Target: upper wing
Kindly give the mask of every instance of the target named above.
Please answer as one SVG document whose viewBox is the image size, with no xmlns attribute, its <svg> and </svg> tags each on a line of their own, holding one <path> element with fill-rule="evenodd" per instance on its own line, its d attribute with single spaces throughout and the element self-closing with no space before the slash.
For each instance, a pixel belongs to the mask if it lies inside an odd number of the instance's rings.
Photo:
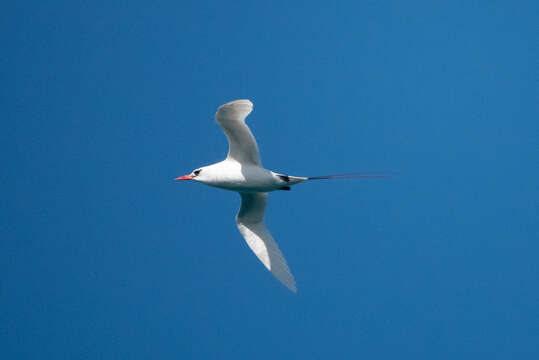
<svg viewBox="0 0 539 360">
<path fill-rule="evenodd" d="M 267 201 L 268 193 L 240 193 L 242 200 L 242 204 L 236 219 L 239 230 L 245 239 L 251 249 L 262 263 L 288 288 L 296 293 L 295 281 L 283 256 L 277 244 L 263 222 Z"/>
<path fill-rule="evenodd" d="M 231 158 L 241 163 L 248 163 L 257 165 L 261 164 L 258 146 L 255 139 L 245 122 L 245 118 L 252 112 L 253 104 L 248 100 L 236 100 L 220 106 L 216 114 L 216 121 L 222 127 L 229 142 L 229 150 L 227 158 Z"/>
</svg>

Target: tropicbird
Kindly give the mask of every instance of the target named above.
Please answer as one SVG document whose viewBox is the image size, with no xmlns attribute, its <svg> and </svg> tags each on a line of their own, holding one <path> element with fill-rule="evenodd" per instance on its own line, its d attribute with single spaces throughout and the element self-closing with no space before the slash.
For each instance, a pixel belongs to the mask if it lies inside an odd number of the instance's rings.
<svg viewBox="0 0 539 360">
<path fill-rule="evenodd" d="M 245 120 L 253 108 L 252 102 L 245 99 L 233 101 L 220 106 L 215 116 L 217 122 L 223 130 L 229 142 L 229 150 L 226 159 L 220 162 L 195 169 L 190 174 L 178 177 L 174 180 L 193 180 L 211 186 L 238 192 L 241 197 L 241 206 L 236 217 L 236 222 L 239 230 L 250 248 L 267 269 L 291 291 L 296 292 L 295 280 L 281 251 L 264 223 L 264 217 L 269 192 L 277 190 L 290 190 L 292 186 L 308 180 L 341 178 L 376 177 L 384 177 L 383 173 L 359 173 L 310 177 L 291 176 L 274 172 L 262 167 L 258 145 Z"/>
</svg>

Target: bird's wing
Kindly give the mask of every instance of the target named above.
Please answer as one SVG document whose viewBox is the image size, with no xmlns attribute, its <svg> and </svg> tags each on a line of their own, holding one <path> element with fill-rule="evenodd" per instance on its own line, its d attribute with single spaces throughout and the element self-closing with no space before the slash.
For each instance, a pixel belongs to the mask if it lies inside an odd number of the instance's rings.
<svg viewBox="0 0 539 360">
<path fill-rule="evenodd" d="M 277 244 L 266 227 L 263 220 L 266 207 L 268 194 L 266 193 L 240 193 L 242 200 L 241 207 L 236 218 L 237 223 L 240 233 L 242 234 L 248 245 L 262 263 L 289 289 L 296 293 L 295 280 Z"/>
<path fill-rule="evenodd" d="M 247 163 L 257 165 L 261 164 L 258 146 L 256 140 L 245 122 L 245 118 L 252 112 L 253 104 L 248 100 L 236 100 L 220 106 L 216 114 L 216 121 L 223 129 L 228 139 L 229 145 L 229 150 L 227 159 L 231 158 L 241 163 Z"/>
</svg>

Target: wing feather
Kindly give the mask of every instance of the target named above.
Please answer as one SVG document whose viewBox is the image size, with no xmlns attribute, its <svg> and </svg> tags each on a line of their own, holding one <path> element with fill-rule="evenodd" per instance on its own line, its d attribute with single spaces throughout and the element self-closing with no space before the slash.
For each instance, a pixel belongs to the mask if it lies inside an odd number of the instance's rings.
<svg viewBox="0 0 539 360">
<path fill-rule="evenodd" d="M 227 159 L 233 159 L 241 163 L 245 163 L 261 165 L 261 160 L 257 143 L 253 135 L 245 122 L 245 118 L 250 114 L 253 108 L 253 104 L 248 100 L 236 100 L 220 106 L 216 114 L 216 120 L 226 134 L 229 144 L 229 150 Z"/>
<path fill-rule="evenodd" d="M 273 237 L 265 225 L 263 220 L 267 202 L 268 193 L 240 193 L 242 200 L 242 204 L 236 219 L 238 228 L 248 245 L 262 263 L 291 291 L 296 292 L 296 287 L 294 278 L 290 271 L 286 261 Z"/>
</svg>

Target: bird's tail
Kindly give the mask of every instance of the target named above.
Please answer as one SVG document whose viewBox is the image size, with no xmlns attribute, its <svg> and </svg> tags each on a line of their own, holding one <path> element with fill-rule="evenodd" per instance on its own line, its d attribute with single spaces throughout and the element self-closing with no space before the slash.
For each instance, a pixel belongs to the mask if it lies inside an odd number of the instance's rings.
<svg viewBox="0 0 539 360">
<path fill-rule="evenodd" d="M 357 172 L 355 173 L 337 174 L 311 177 L 307 177 L 307 180 L 312 180 L 333 179 L 343 179 L 366 178 L 386 178 L 391 176 L 393 174 L 390 172 Z"/>
</svg>

